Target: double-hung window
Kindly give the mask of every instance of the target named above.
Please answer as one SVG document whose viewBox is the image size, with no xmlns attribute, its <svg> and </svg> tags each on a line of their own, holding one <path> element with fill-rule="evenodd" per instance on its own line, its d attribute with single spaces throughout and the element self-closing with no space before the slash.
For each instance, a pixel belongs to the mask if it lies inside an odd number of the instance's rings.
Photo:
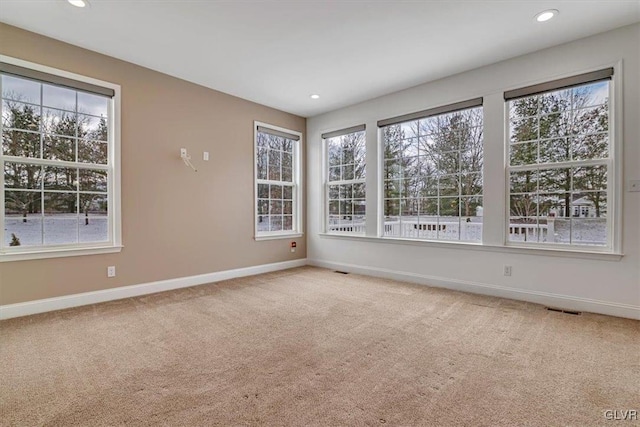
<svg viewBox="0 0 640 427">
<path fill-rule="evenodd" d="M 511 91 L 505 93 L 509 117 L 508 200 L 509 208 L 508 241 L 514 242 L 612 248 L 612 200 L 613 154 L 610 133 L 610 97 L 613 68 L 602 70 Z"/>
<path fill-rule="evenodd" d="M 366 208 L 365 193 L 365 126 L 362 125 L 327 133 L 322 135 L 325 145 L 325 167 L 326 181 L 325 190 L 327 206 L 326 225 L 326 231 L 330 233 L 350 233 L 365 234 L 365 212 Z"/>
<path fill-rule="evenodd" d="M 480 241 L 482 237 L 483 145 L 483 119 L 482 98 L 471 100 L 423 111 L 378 122 L 382 139 L 383 166 L 381 179 L 382 187 L 383 236 L 431 240 Z"/>
<path fill-rule="evenodd" d="M 255 233 L 256 239 L 287 237 L 301 235 L 301 216 L 300 155 L 301 133 L 257 122 L 255 126 L 255 192 L 256 196 Z"/>
<path fill-rule="evenodd" d="M 119 205 L 116 192 L 116 147 L 114 115 L 114 102 L 117 86 L 84 78 L 56 70 L 3 57 L 0 66 L 2 149 L 0 153 L 2 210 L 1 215 L 3 226 L 0 232 L 0 253 L 6 259 L 16 259 L 16 254 L 68 253 L 91 249 L 118 247 L 120 238 L 115 205 Z"/>
</svg>

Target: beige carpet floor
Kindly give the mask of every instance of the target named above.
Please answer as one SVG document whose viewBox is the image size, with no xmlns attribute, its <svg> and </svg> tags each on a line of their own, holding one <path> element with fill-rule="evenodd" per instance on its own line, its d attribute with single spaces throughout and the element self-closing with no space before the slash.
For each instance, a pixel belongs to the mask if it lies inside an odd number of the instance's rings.
<svg viewBox="0 0 640 427">
<path fill-rule="evenodd" d="M 631 422 L 605 420 L 604 410 L 640 409 L 640 322 L 591 314 L 577 316 L 547 311 L 542 306 L 498 298 L 492 298 L 308 267 L 0 322 L 0 424 L 21 426 L 194 425 L 349 425 L 538 426 L 635 425 Z"/>
</svg>

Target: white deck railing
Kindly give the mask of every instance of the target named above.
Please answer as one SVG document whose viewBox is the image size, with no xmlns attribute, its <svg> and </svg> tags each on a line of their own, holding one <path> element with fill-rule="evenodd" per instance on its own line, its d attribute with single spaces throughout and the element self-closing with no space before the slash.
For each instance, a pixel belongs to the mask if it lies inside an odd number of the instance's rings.
<svg viewBox="0 0 640 427">
<path fill-rule="evenodd" d="M 553 221 L 549 221 L 548 224 L 509 224 L 509 231 L 510 241 L 551 242 L 555 240 L 554 233 Z"/>
<path fill-rule="evenodd" d="M 328 231 L 333 232 L 338 232 L 359 233 L 365 233 L 365 223 L 350 224 L 346 223 L 347 224 L 330 224 Z"/>
<path fill-rule="evenodd" d="M 387 221 L 384 225 L 384 232 L 385 236 L 416 238 L 435 240 L 437 239 L 446 240 L 480 241 L 482 236 L 482 223 L 445 221 L 413 221 L 402 220 L 400 221 Z"/>
<path fill-rule="evenodd" d="M 483 224 L 475 222 L 433 221 L 399 220 L 401 221 L 385 221 L 384 226 L 384 235 L 391 237 L 401 237 L 427 239 L 474 241 L 481 241 Z M 554 222 L 549 220 L 547 224 L 510 224 L 508 230 L 510 241 L 555 242 Z M 329 232 L 361 233 L 362 235 L 365 231 L 365 223 L 346 223 L 342 224 L 330 224 L 328 228 Z"/>
</svg>

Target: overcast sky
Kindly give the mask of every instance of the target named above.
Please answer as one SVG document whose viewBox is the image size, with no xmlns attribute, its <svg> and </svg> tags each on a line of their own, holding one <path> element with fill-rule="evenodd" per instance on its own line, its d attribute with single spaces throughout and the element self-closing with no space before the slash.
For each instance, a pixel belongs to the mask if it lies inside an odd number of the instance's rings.
<svg viewBox="0 0 640 427">
<path fill-rule="evenodd" d="M 7 98 L 39 105 L 41 104 L 41 92 L 42 94 L 42 103 L 45 107 L 49 107 L 71 111 L 76 111 L 76 92 L 77 94 L 77 112 L 98 116 L 107 116 L 108 106 L 108 98 L 101 96 L 56 86 L 45 84 L 35 81 L 6 75 L 2 75 L 1 81 L 3 98 Z"/>
</svg>

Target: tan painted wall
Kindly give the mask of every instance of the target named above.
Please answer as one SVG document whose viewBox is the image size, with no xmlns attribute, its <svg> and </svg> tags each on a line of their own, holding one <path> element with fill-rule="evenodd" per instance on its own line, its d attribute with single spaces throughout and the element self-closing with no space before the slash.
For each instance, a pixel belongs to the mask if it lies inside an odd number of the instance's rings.
<svg viewBox="0 0 640 427">
<path fill-rule="evenodd" d="M 305 133 L 305 119 L 181 80 L 167 75 L 0 23 L 0 54 L 50 66 L 122 85 L 122 223 L 124 247 L 122 253 L 0 263 L 0 305 L 207 273 L 306 257 L 305 238 L 297 238 L 297 253 L 290 253 L 289 240 L 253 241 L 254 210 L 253 205 L 253 121 L 257 120 Z M 199 169 L 197 174 L 187 168 L 179 158 L 179 147 L 187 147 Z M 117 278 L 107 279 L 105 268 L 109 265 L 117 266 Z M 202 162 L 202 151 L 210 151 L 210 162 Z"/>
</svg>

